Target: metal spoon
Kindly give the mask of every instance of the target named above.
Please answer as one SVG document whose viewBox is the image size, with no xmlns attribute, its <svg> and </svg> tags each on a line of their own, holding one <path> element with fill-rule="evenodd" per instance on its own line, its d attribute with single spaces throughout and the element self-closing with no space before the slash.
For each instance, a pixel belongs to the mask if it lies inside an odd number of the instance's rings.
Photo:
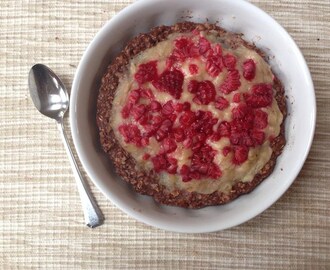
<svg viewBox="0 0 330 270">
<path fill-rule="evenodd" d="M 63 122 L 63 117 L 69 106 L 69 97 L 65 86 L 55 73 L 46 66 L 42 64 L 36 64 L 31 69 L 29 73 L 29 89 L 31 97 L 35 105 L 39 112 L 51 118 L 56 120 L 57 126 L 61 133 L 61 136 L 71 164 L 80 196 L 82 204 L 86 226 L 93 228 L 102 224 L 104 220 L 103 215 L 91 193 L 87 183 L 82 176 L 73 155 L 64 131 Z"/>
</svg>

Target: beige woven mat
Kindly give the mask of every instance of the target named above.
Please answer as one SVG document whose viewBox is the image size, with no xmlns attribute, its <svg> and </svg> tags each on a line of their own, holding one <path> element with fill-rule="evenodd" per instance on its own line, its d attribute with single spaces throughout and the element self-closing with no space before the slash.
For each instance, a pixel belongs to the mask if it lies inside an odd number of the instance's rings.
<svg viewBox="0 0 330 270">
<path fill-rule="evenodd" d="M 92 230 L 84 226 L 79 199 L 69 164 L 54 123 L 36 112 L 29 97 L 27 86 L 27 76 L 30 66 L 37 62 L 42 62 L 53 68 L 70 88 L 76 67 L 85 48 L 103 24 L 120 10 L 130 4 L 132 0 L 80 0 L 75 1 L 33 0 L 11 1 L 1 0 L 0 5 L 0 200 L 0 269 L 199 269 L 330 269 L 330 152 L 329 148 L 330 132 L 330 0 L 316 1 L 311 0 L 279 1 L 251 1 L 273 16 L 288 30 L 303 51 L 313 76 L 317 96 L 318 116 L 315 140 L 308 159 L 301 173 L 289 190 L 276 204 L 256 218 L 238 227 L 217 233 L 195 235 L 171 233 L 149 227 L 130 218 L 115 207 L 93 187 L 94 193 L 107 219 L 105 225 Z"/>
</svg>

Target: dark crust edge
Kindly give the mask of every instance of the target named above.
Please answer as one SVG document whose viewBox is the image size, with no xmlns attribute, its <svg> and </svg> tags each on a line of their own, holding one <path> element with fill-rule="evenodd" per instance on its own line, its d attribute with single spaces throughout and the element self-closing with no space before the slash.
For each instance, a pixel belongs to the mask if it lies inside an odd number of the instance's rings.
<svg viewBox="0 0 330 270">
<path fill-rule="evenodd" d="M 184 22 L 169 26 L 161 26 L 153 28 L 149 33 L 141 34 L 131 40 L 127 45 L 108 67 L 103 77 L 97 101 L 97 123 L 99 130 L 100 142 L 104 150 L 112 161 L 117 173 L 126 181 L 131 184 L 138 193 L 151 196 L 159 203 L 187 208 L 200 208 L 212 205 L 221 205 L 233 200 L 239 196 L 250 192 L 266 178 L 271 174 L 275 166 L 277 157 L 280 155 L 285 144 L 284 124 L 287 112 L 283 86 L 277 78 L 274 79 L 275 99 L 277 100 L 279 108 L 283 115 L 283 120 L 281 124 L 280 133 L 272 142 L 271 145 L 273 152 L 271 158 L 254 178 L 252 181 L 244 183 L 240 182 L 234 185 L 229 195 L 218 191 L 208 194 L 203 194 L 195 192 L 189 192 L 185 190 L 178 190 L 170 191 L 164 185 L 160 184 L 158 176 L 153 170 L 149 171 L 145 171 L 138 166 L 134 158 L 122 148 L 115 137 L 114 133 L 109 124 L 111 119 L 111 110 L 115 92 L 118 85 L 121 74 L 127 69 L 127 65 L 132 57 L 166 39 L 171 33 L 178 32 L 189 32 L 195 29 L 210 31 L 215 30 L 221 35 L 228 35 L 228 45 L 233 48 L 242 44 L 247 47 L 256 51 L 267 61 L 264 53 L 254 45 L 251 44 L 242 39 L 242 34 L 231 33 L 213 24 L 201 24 L 190 22 Z"/>
</svg>

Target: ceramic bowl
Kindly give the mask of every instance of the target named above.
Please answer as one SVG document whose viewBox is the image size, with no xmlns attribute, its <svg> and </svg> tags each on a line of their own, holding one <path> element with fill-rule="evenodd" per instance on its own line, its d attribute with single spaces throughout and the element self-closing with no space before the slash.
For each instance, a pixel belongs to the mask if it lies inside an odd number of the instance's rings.
<svg viewBox="0 0 330 270">
<path fill-rule="evenodd" d="M 78 155 L 87 174 L 106 197 L 122 210 L 132 217 L 142 222 L 162 229 L 179 232 L 192 233 L 208 232 L 222 230 L 245 222 L 261 213 L 277 201 L 289 187 L 297 176 L 303 165 L 309 151 L 314 134 L 316 110 L 315 97 L 311 76 L 303 56 L 294 41 L 284 29 L 273 19 L 263 11 L 248 2 L 241 0 L 210 0 L 206 1 L 194 0 L 140 0 L 122 10 L 103 26 L 87 48 L 80 62 L 75 75 L 71 94 L 70 117 L 73 139 Z M 284 85 L 287 97 L 288 115 L 286 122 L 286 133 L 287 143 L 282 154 L 278 159 L 274 172 L 249 194 L 241 196 L 237 199 L 225 205 L 208 207 L 196 210 L 191 210 L 161 205 L 157 203 L 150 197 L 137 194 L 122 180 L 115 174 L 111 163 L 104 154 L 98 141 L 98 136 L 95 118 L 96 110 L 95 106 L 101 76 L 108 64 L 131 38 L 142 32 L 148 32 L 152 27 L 165 24 L 170 25 L 183 20 L 216 23 L 227 30 L 239 33 L 243 33 L 246 40 L 253 42 L 269 56 L 271 66 Z"/>
</svg>

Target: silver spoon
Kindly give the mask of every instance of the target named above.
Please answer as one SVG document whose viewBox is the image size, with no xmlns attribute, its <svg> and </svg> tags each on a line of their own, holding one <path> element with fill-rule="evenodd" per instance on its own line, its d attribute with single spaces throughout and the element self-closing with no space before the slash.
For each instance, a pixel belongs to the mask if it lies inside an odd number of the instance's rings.
<svg viewBox="0 0 330 270">
<path fill-rule="evenodd" d="M 63 117 L 69 106 L 69 97 L 66 89 L 63 83 L 53 71 L 43 64 L 36 64 L 31 69 L 29 73 L 29 89 L 31 97 L 35 105 L 39 112 L 51 118 L 56 120 L 57 126 L 61 133 L 61 136 L 73 170 L 82 204 L 86 226 L 93 228 L 102 224 L 104 220 L 103 215 L 91 193 L 87 183 L 82 176 L 73 155 L 64 131 L 63 122 Z"/>
</svg>

